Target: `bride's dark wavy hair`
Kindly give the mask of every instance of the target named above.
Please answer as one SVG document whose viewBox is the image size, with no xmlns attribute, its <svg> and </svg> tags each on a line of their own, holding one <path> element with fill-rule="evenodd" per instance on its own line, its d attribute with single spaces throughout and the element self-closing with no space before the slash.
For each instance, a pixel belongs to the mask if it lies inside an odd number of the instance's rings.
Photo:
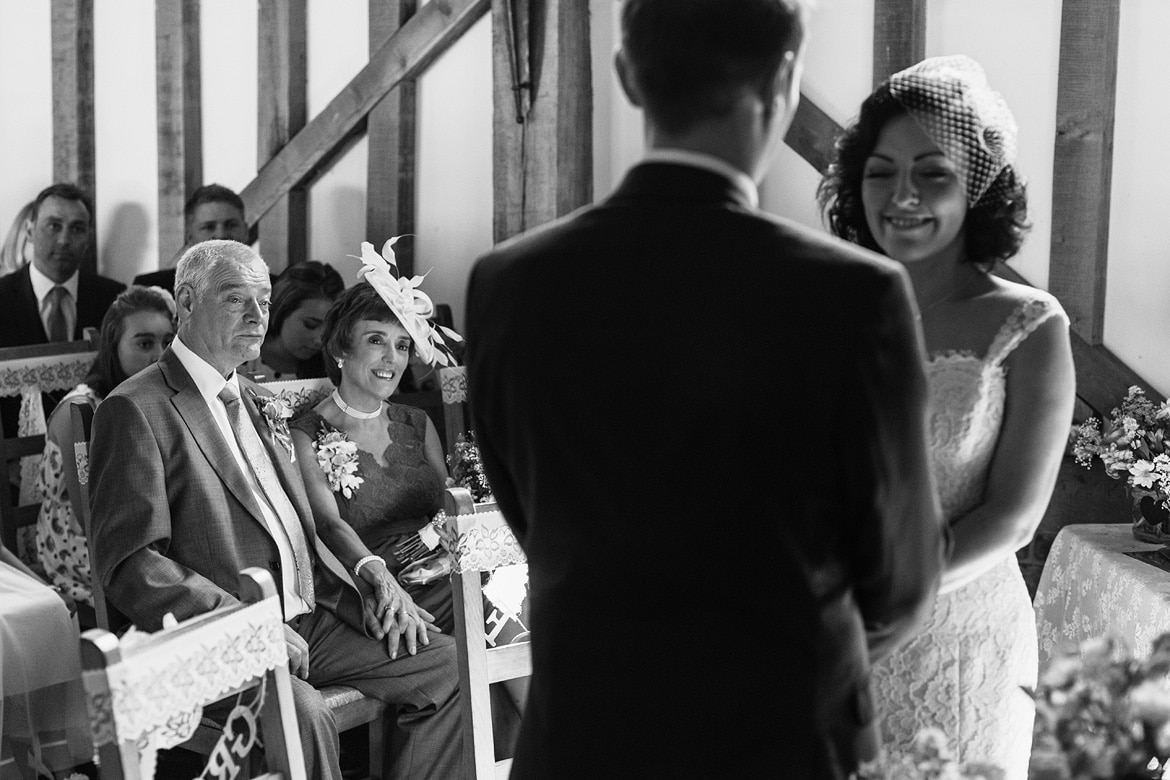
<svg viewBox="0 0 1170 780">
<path fill-rule="evenodd" d="M 835 145 L 836 157 L 818 187 L 817 198 L 828 227 L 837 236 L 876 252 L 885 254 L 876 242 L 866 222 L 861 190 L 865 163 L 875 147 L 882 128 L 892 119 L 908 113 L 890 93 L 888 82 L 882 85 L 863 102 L 857 121 L 844 132 Z M 1004 168 L 979 201 L 968 209 L 964 225 L 966 261 L 990 267 L 1017 254 L 1030 227 L 1027 217 L 1027 196 L 1025 186 L 1011 164 Z"/>
</svg>

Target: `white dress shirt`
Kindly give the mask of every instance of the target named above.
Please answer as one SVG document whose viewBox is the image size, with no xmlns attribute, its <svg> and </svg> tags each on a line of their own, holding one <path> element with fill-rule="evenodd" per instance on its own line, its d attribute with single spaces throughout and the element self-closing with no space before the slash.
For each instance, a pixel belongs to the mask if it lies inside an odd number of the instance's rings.
<svg viewBox="0 0 1170 780">
<path fill-rule="evenodd" d="M 757 184 L 749 175 L 719 157 L 688 150 L 669 148 L 671 149 L 652 149 L 645 156 L 641 162 L 658 162 L 685 165 L 706 170 L 728 179 L 745 197 L 753 208 L 758 207 L 759 199 Z"/>
<path fill-rule="evenodd" d="M 64 287 L 68 294 L 62 300 L 62 307 L 64 311 L 68 337 L 72 339 L 77 324 L 77 311 L 76 306 L 79 284 L 79 272 L 75 271 L 71 277 L 59 285 L 50 279 L 36 268 L 35 263 L 29 263 L 31 285 L 36 298 L 38 311 L 44 327 L 46 335 L 50 333 L 50 307 L 47 297 L 50 290 L 57 286 Z"/>
<path fill-rule="evenodd" d="M 261 488 L 251 467 L 245 459 L 239 445 L 229 419 L 226 408 L 218 395 L 229 381 L 236 384 L 242 398 L 246 397 L 239 386 L 238 377 L 234 371 L 227 380 L 213 367 L 176 337 L 171 345 L 171 349 L 194 381 L 247 482 L 262 512 L 264 521 L 278 548 L 281 567 L 281 586 L 283 590 L 286 621 L 298 615 L 309 612 L 308 605 L 297 592 L 296 564 L 291 542 L 287 532 Z"/>
</svg>

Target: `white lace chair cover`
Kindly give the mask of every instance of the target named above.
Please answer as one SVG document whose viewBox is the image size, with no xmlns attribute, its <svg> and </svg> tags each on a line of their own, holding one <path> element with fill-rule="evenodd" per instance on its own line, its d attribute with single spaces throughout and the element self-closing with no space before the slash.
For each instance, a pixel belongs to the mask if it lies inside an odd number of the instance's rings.
<svg viewBox="0 0 1170 780">
<path fill-rule="evenodd" d="M 466 370 L 464 366 L 454 366 L 439 369 L 440 386 L 443 404 L 447 405 L 467 403 L 468 398 L 468 388 Z"/>
<path fill-rule="evenodd" d="M 142 777 L 153 777 L 158 750 L 173 747 L 190 738 L 201 720 L 203 704 L 216 701 L 246 682 L 288 662 L 279 601 L 276 595 L 226 614 L 209 618 L 206 626 L 184 630 L 183 626 L 146 635 L 133 631 L 122 638 L 122 660 L 102 671 L 83 671 L 94 748 L 117 741 L 133 741 L 137 744 Z"/>
<path fill-rule="evenodd" d="M 96 356 L 95 351 L 85 351 L 21 360 L 19 364 L 0 364 L 0 397 L 19 397 L 21 401 L 17 435 L 22 437 L 46 434 L 46 423 L 41 393 L 70 390 L 84 380 Z M 32 454 L 21 459 L 21 485 L 19 505 L 38 503 L 41 498 L 33 492 L 41 456 Z"/>
<path fill-rule="evenodd" d="M 313 407 L 331 393 L 333 389 L 333 383 L 327 378 L 313 378 L 276 381 L 261 383 L 261 386 L 267 389 L 287 402 L 292 408 L 294 417 L 298 414 Z"/>
<path fill-rule="evenodd" d="M 455 570 L 461 573 L 476 571 L 489 571 L 505 566 L 526 563 L 526 558 L 518 542 L 499 510 L 455 516 L 457 540 L 453 553 Z"/>
</svg>

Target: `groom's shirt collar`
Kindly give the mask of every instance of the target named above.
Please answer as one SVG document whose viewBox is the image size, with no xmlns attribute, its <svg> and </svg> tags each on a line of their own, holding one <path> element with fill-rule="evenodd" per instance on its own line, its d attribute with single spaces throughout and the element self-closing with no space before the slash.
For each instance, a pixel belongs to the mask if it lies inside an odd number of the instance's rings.
<svg viewBox="0 0 1170 780">
<path fill-rule="evenodd" d="M 691 166 L 717 174 L 729 180 L 742 194 L 754 209 L 758 207 L 759 197 L 757 185 L 749 175 L 719 157 L 693 151 L 673 148 L 651 149 L 641 161 L 647 163 L 667 163 Z"/>
<path fill-rule="evenodd" d="M 213 408 L 219 394 L 229 381 L 238 383 L 238 377 L 234 371 L 227 380 L 212 366 L 204 359 L 184 344 L 180 338 L 176 336 L 171 345 L 172 350 L 190 376 L 209 407 Z"/>
</svg>

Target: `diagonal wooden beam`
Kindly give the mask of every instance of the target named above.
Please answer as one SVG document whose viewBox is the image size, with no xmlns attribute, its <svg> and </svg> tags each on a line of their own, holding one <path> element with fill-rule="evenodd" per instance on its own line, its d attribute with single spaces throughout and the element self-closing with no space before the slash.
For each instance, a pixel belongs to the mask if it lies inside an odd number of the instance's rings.
<svg viewBox="0 0 1170 780">
<path fill-rule="evenodd" d="M 1050 289 L 1062 302 L 1072 321 L 1073 330 L 1091 345 L 1101 344 L 1103 338 L 1110 207 L 1114 114 L 1116 87 L 1120 0 L 1064 0 L 1062 9 L 1053 187 L 1053 206 L 1049 282 Z"/>
<path fill-rule="evenodd" d="M 833 159 L 835 141 L 843 131 L 840 125 L 808 98 L 802 94 L 795 116 L 784 140 L 787 144 L 819 173 L 824 174 Z"/>
<path fill-rule="evenodd" d="M 874 0 L 873 70 L 872 81 L 875 88 L 891 75 L 920 61 L 925 57 L 926 17 L 926 0 Z"/>
<path fill-rule="evenodd" d="M 416 191 L 415 176 L 417 105 L 417 83 L 415 79 L 403 79 L 398 86 L 379 101 L 367 118 L 368 154 L 366 208 L 366 237 L 377 246 L 393 235 L 414 234 Z M 401 26 L 418 12 L 418 0 L 369 0 L 369 32 L 370 54 L 374 55 Z M 395 250 L 400 271 L 405 277 L 413 274 L 413 260 L 414 240 L 397 244 Z"/>
<path fill-rule="evenodd" d="M 173 257 L 185 242 L 184 205 L 189 194 L 202 184 L 202 165 L 200 49 L 199 5 L 188 0 L 156 0 L 156 76 L 158 136 L 159 259 L 165 260 Z"/>
<path fill-rule="evenodd" d="M 368 63 L 318 115 L 263 166 L 256 177 L 241 192 L 249 225 L 253 224 L 289 190 L 307 180 L 352 133 L 381 99 L 402 80 L 416 75 L 450 46 L 490 8 L 490 0 L 430 0 L 373 55 Z"/>
<path fill-rule="evenodd" d="M 304 127 L 307 117 L 307 0 L 259 0 L 258 77 L 258 160 L 267 161 L 277 154 L 295 133 Z M 308 258 L 308 195 L 302 188 L 294 187 L 278 199 L 273 207 L 261 218 L 259 233 L 263 255 L 272 271 L 278 272 L 294 262 Z"/>
<path fill-rule="evenodd" d="M 88 192 L 96 202 L 94 103 L 94 56 L 93 37 L 94 15 L 93 0 L 51 0 L 53 134 L 53 181 L 58 182 L 73 182 Z M 91 251 L 83 262 L 83 269 L 96 272 L 96 252 Z"/>
</svg>

